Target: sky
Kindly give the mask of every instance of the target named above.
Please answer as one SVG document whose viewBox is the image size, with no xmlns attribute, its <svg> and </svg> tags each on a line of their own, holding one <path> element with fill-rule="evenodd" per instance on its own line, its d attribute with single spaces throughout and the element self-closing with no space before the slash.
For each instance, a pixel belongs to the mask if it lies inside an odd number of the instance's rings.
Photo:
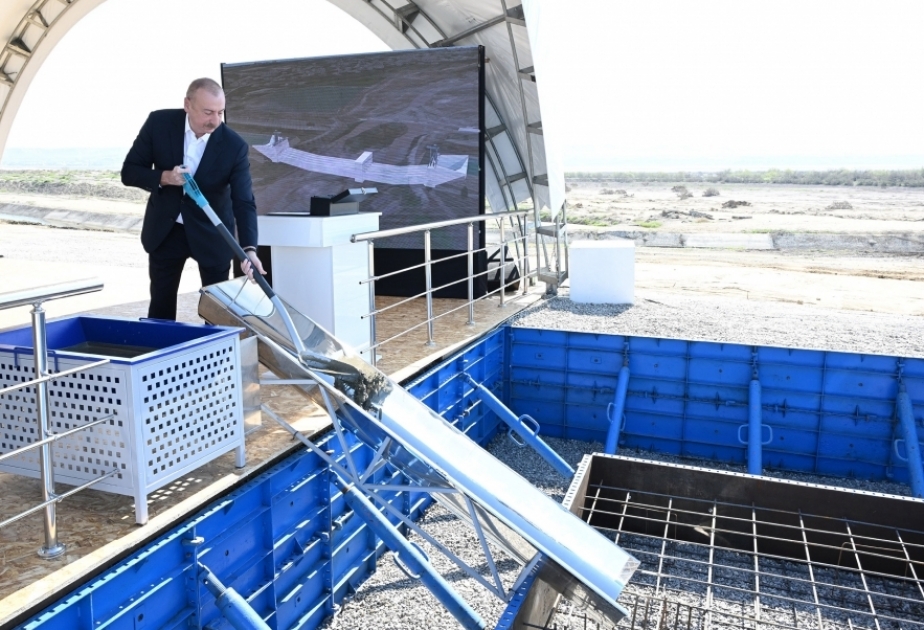
<svg viewBox="0 0 924 630">
<path fill-rule="evenodd" d="M 543 0 L 543 16 L 553 33 L 549 66 L 543 71 L 557 116 L 565 170 L 718 170 L 726 168 L 924 168 L 924 82 L 917 71 L 924 56 L 924 40 L 918 32 L 924 20 L 924 4 L 918 0 L 831 0 L 756 2 L 704 0 L 626 2 L 610 0 Z M 221 63 L 382 51 L 387 47 L 362 25 L 325 0 L 107 0 L 72 28 L 52 52 L 24 98 L 6 146 L 12 148 L 128 148 L 149 110 L 181 106 L 184 89 L 193 76 L 219 76 Z"/>
</svg>

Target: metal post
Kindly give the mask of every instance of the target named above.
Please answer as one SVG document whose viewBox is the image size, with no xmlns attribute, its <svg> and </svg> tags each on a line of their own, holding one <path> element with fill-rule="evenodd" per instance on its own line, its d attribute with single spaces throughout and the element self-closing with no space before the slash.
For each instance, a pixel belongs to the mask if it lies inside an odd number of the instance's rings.
<svg viewBox="0 0 924 630">
<path fill-rule="evenodd" d="M 506 251 L 505 247 L 506 243 L 504 222 L 502 218 L 499 222 L 499 230 L 500 244 L 499 257 L 498 276 L 500 287 L 500 307 L 505 306 L 506 298 L 505 294 L 506 286 L 506 270 L 505 266 L 506 262 Z"/>
<path fill-rule="evenodd" d="M 607 413 L 610 423 L 607 434 L 604 452 L 608 454 L 615 454 L 618 447 L 618 443 L 622 426 L 622 420 L 624 412 L 630 374 L 628 363 L 628 357 L 626 357 L 622 368 L 620 369 L 617 386 L 613 403 L 607 409 Z"/>
<path fill-rule="evenodd" d="M 762 475 L 762 425 L 761 386 L 760 381 L 756 378 L 752 378 L 749 389 L 749 419 L 748 442 L 748 473 L 755 475 Z"/>
<path fill-rule="evenodd" d="M 427 321 L 428 337 L 427 346 L 435 346 L 434 335 L 433 306 L 432 299 L 432 269 L 431 246 L 431 234 L 430 230 L 425 230 L 424 235 L 426 290 Z"/>
<path fill-rule="evenodd" d="M 259 614 L 251 606 L 244 597 L 239 594 L 233 588 L 223 585 L 208 567 L 201 563 L 197 563 L 199 571 L 199 580 L 215 598 L 215 603 L 222 615 L 235 630 L 270 630 L 270 628 Z"/>
<path fill-rule="evenodd" d="M 377 349 L 376 344 L 376 311 L 375 288 L 374 241 L 371 240 L 367 242 L 368 257 L 369 295 L 369 311 L 370 315 L 369 330 L 370 339 L 369 356 L 368 361 L 372 366 L 376 366 L 377 361 L 376 354 Z"/>
<path fill-rule="evenodd" d="M 522 295 L 525 295 L 529 292 L 527 286 L 531 279 L 530 270 L 528 248 L 529 247 L 528 240 L 527 230 L 525 221 L 520 223 L 519 237 L 517 237 L 522 239 L 523 247 L 523 253 L 521 263 L 523 269 L 521 282 L 523 288 Z"/>
<path fill-rule="evenodd" d="M 922 458 L 917 428 L 914 417 L 912 403 L 905 384 L 901 382 L 897 399 L 897 410 L 901 429 L 905 442 L 910 482 L 913 496 L 919 498 L 924 497 L 924 468 L 922 468 Z"/>
<path fill-rule="evenodd" d="M 474 223 L 469 223 L 467 227 L 467 235 L 468 251 L 467 255 L 468 271 L 468 318 L 467 325 L 474 326 L 474 320 Z"/>
<path fill-rule="evenodd" d="M 462 598 L 436 570 L 418 546 L 401 535 L 395 527 L 354 485 L 335 477 L 337 485 L 340 489 L 344 500 L 381 540 L 386 547 L 393 551 L 393 557 L 396 563 L 409 579 L 421 581 L 456 620 L 467 630 L 483 630 L 488 626 L 474 609 Z"/>
<path fill-rule="evenodd" d="M 44 511 L 44 525 L 45 543 L 37 553 L 42 557 L 48 559 L 56 558 L 64 553 L 65 547 L 57 541 L 56 508 L 55 498 L 52 444 L 47 443 L 42 445 L 39 451 L 40 472 L 43 489 L 43 499 L 47 504 Z M 33 305 L 32 315 L 34 364 L 36 379 L 47 375 L 47 344 L 45 322 L 45 312 L 40 301 Z M 47 380 L 36 384 L 36 413 L 39 429 L 38 440 L 44 440 L 50 436 L 48 412 L 49 406 Z"/>
<path fill-rule="evenodd" d="M 525 414 L 518 417 L 485 386 L 474 379 L 470 374 L 464 373 L 463 380 L 474 387 L 473 391 L 488 408 L 496 414 L 498 418 L 507 424 L 511 430 L 523 439 L 523 443 L 513 440 L 519 445 L 527 444 L 532 448 L 561 475 L 567 478 L 573 477 L 574 469 L 555 451 L 543 440 L 539 436 L 539 424 L 530 416 Z"/>
</svg>

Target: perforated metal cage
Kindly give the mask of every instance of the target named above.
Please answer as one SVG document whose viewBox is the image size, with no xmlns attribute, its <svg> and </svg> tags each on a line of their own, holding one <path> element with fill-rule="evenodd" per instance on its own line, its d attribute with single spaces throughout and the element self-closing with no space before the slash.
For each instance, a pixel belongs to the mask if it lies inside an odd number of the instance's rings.
<svg viewBox="0 0 924 630">
<path fill-rule="evenodd" d="M 61 433 L 110 415 L 110 420 L 56 441 L 53 447 L 53 463 L 56 482 L 78 486 L 115 470 L 113 474 L 92 487 L 96 489 L 134 497 L 137 523 L 147 522 L 146 495 L 226 452 L 237 449 L 237 465 L 244 465 L 244 444 L 239 341 L 235 330 L 209 327 L 209 334 L 198 340 L 184 343 L 182 349 L 161 349 L 130 360 L 114 360 L 108 364 L 49 381 L 49 422 L 52 433 Z M 0 396 L 0 453 L 7 453 L 38 440 L 35 387 L 29 387 Z M 0 388 L 34 379 L 34 362 L 31 349 L 0 347 Z M 0 463 L 0 471 L 38 477 L 39 451 L 34 449 Z M 56 373 L 99 360 L 99 356 L 80 357 L 72 352 L 52 352 L 48 367 Z"/>
</svg>

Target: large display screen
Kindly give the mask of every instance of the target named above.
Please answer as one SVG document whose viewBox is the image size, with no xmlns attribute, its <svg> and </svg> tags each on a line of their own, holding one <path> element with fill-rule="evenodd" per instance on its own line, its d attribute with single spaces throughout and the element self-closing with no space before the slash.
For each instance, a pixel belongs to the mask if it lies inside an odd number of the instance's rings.
<svg viewBox="0 0 924 630">
<path fill-rule="evenodd" d="M 482 103 L 483 50 L 477 46 L 448 48 L 222 65 L 222 79 L 227 101 L 226 122 L 249 143 L 254 192 L 259 213 L 308 213 L 312 196 L 333 196 L 347 189 L 375 188 L 378 192 L 365 198 L 359 210 L 381 212 L 381 230 L 477 215 L 484 211 L 483 179 L 481 174 L 483 114 Z M 466 226 L 432 232 L 433 250 L 461 251 L 467 248 Z M 423 246 L 422 232 L 376 242 L 376 247 L 420 250 Z"/>
</svg>

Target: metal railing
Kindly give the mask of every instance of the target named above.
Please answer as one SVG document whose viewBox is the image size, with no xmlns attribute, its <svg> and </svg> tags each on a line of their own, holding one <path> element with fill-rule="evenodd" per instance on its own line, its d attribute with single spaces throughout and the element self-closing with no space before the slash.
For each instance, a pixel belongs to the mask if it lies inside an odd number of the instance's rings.
<svg viewBox="0 0 924 630">
<path fill-rule="evenodd" d="M 46 314 L 42 306 L 47 301 L 99 291 L 103 288 L 102 282 L 96 279 L 85 279 L 0 294 L 0 310 L 31 305 L 32 332 L 35 378 L 1 389 L 0 396 L 28 387 L 35 387 L 36 420 L 38 427 L 37 438 L 27 445 L 0 455 L 0 461 L 17 456 L 34 449 L 39 449 L 39 475 L 42 482 L 43 502 L 10 518 L 0 522 L 0 529 L 44 508 L 44 532 L 45 544 L 37 551 L 41 557 L 48 559 L 56 558 L 64 553 L 65 546 L 57 541 L 56 504 L 116 473 L 116 468 L 62 495 L 55 494 L 52 444 L 77 432 L 110 420 L 112 416 L 106 416 L 84 425 L 59 433 L 50 432 L 48 381 L 106 364 L 109 360 L 102 360 L 52 374 L 48 370 L 48 349 L 46 333 Z"/>
<path fill-rule="evenodd" d="M 369 362 L 376 365 L 376 349 L 423 326 L 427 326 L 427 345 L 435 345 L 434 324 L 436 320 L 463 309 L 468 308 L 468 325 L 475 325 L 475 302 L 499 294 L 499 307 L 505 306 L 508 298 L 508 287 L 518 284 L 522 286 L 522 294 L 527 294 L 527 285 L 537 279 L 540 266 L 538 247 L 535 252 L 536 264 L 531 267 L 528 243 L 530 228 L 525 216 L 533 214 L 532 209 L 482 215 L 385 230 L 354 234 L 350 240 L 355 243 L 367 242 L 368 248 L 368 278 L 361 283 L 368 284 L 369 312 L 361 317 L 369 320 L 370 333 Z M 374 248 L 376 240 L 422 232 L 424 259 L 422 263 L 380 275 L 375 275 Z M 426 319 L 387 339 L 377 341 L 376 316 L 422 297 L 426 299 Z M 378 281 L 423 268 L 425 277 L 425 290 L 379 309 L 375 301 L 375 286 Z M 460 253 L 433 259 L 431 232 L 460 225 L 467 225 L 467 250 Z M 482 275 L 487 281 L 491 269 L 475 272 L 475 256 L 498 247 L 498 287 L 475 299 L 475 283 Z M 462 283 L 467 283 L 467 302 L 437 315 L 433 313 L 434 293 Z M 466 259 L 468 272 L 466 277 L 451 281 L 437 287 L 433 286 L 433 266 L 462 258 Z M 475 247 L 475 224 L 497 221 L 500 241 L 480 248 Z M 520 275 L 508 278 L 514 267 Z M 508 230 L 512 230 L 514 235 L 508 239 Z M 507 258 L 512 250 L 514 258 Z"/>
</svg>

